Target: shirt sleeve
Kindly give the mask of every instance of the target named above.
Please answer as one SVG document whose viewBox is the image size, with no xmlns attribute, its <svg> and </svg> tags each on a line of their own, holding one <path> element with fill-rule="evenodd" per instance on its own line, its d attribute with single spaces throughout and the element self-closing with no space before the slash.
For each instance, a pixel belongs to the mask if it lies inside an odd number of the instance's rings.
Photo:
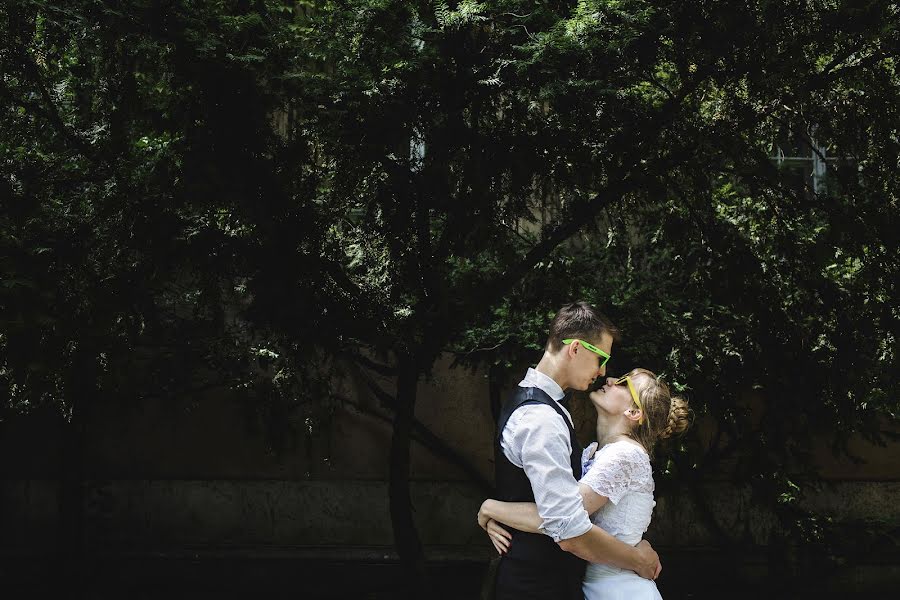
<svg viewBox="0 0 900 600">
<path fill-rule="evenodd" d="M 591 529 L 592 523 L 583 505 L 577 482 L 572 473 L 570 456 L 572 451 L 567 423 L 550 407 L 543 405 L 530 405 L 517 411 L 525 411 L 518 420 L 515 431 L 511 432 L 515 447 L 522 450 L 518 457 L 530 482 L 539 514 L 542 520 L 541 531 L 557 542 L 582 535 Z"/>
<path fill-rule="evenodd" d="M 643 483 L 648 475 L 649 464 L 642 454 L 642 450 L 627 443 L 618 443 L 598 451 L 592 464 L 580 481 L 587 485 L 596 493 L 609 499 L 613 504 L 617 504 L 627 492 L 638 489 Z"/>
</svg>

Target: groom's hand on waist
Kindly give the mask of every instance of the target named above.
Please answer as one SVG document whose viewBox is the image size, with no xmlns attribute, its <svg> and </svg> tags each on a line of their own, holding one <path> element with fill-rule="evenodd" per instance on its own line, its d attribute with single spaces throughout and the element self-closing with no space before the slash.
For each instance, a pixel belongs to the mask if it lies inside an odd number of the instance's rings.
<svg viewBox="0 0 900 600">
<path fill-rule="evenodd" d="M 636 545 L 640 558 L 640 566 L 636 570 L 637 574 L 644 578 L 655 580 L 659 575 L 662 569 L 658 554 L 646 540 L 642 540 Z"/>
</svg>

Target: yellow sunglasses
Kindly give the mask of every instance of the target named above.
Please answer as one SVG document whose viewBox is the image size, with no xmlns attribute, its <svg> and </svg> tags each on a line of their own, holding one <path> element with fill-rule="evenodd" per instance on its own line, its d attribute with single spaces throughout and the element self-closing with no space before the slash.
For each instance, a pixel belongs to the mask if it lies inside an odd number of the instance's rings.
<svg viewBox="0 0 900 600">
<path fill-rule="evenodd" d="M 614 382 L 615 385 L 620 385 L 627 384 L 627 386 L 635 404 L 641 411 L 641 415 L 639 418 L 639 425 L 644 423 L 644 414 L 641 402 L 634 386 L 629 376 L 623 376 Z"/>
</svg>

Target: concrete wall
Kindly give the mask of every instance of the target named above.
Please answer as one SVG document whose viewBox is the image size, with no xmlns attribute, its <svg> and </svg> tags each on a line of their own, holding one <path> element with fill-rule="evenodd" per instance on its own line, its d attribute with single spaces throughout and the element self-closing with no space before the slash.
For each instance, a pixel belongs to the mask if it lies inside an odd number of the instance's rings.
<svg viewBox="0 0 900 600">
<path fill-rule="evenodd" d="M 98 554 L 151 553 L 294 552 L 305 556 L 394 557 L 387 496 L 389 424 L 371 413 L 381 410 L 371 399 L 351 392 L 355 404 L 338 408 L 327 427 L 301 428 L 295 444 L 279 456 L 274 453 L 246 400 L 222 394 L 184 400 L 97 404 L 88 426 L 86 505 L 86 549 Z M 0 433 L 0 507 L 0 553 L 6 557 L 50 554 L 56 546 L 61 422 L 54 416 L 37 414 L 3 424 Z M 417 523 L 431 558 L 486 560 L 493 554 L 474 518 L 483 495 L 464 472 L 419 444 L 412 445 L 413 497 Z M 487 378 L 483 372 L 451 369 L 447 358 L 420 387 L 417 417 L 489 480 L 493 471 L 493 422 L 490 413 Z M 810 506 L 840 518 L 869 518 L 900 525 L 900 447 L 873 448 L 856 441 L 854 449 L 869 461 L 861 466 L 832 459 L 823 446 L 815 451 L 830 485 L 807 499 Z M 660 496 L 648 538 L 672 556 L 703 549 L 714 554 L 716 539 L 707 525 L 709 515 L 689 495 Z M 753 503 L 751 489 L 712 479 L 702 489 L 717 522 L 762 545 L 778 523 Z M 572 410 L 585 442 L 592 436 L 593 413 L 585 400 Z"/>
</svg>

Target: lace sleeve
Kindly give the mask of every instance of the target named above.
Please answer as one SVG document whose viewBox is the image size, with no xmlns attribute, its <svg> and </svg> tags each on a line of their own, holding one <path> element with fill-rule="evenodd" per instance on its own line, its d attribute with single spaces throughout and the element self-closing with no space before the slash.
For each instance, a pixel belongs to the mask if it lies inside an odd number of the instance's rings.
<svg viewBox="0 0 900 600">
<path fill-rule="evenodd" d="M 648 485 L 652 486 L 652 471 L 646 454 L 639 448 L 627 442 L 618 442 L 604 447 L 596 452 L 593 463 L 584 475 L 580 482 L 587 485 L 598 494 L 607 497 L 612 504 L 617 504 L 628 491 L 642 491 L 647 489 Z"/>
</svg>

